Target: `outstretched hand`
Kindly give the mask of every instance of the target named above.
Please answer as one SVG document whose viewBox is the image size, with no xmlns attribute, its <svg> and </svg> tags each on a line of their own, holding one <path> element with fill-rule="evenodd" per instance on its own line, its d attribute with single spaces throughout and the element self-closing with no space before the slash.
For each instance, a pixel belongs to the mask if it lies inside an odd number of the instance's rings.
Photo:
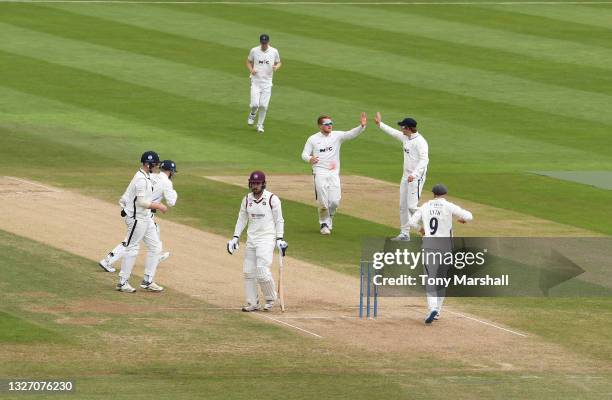
<svg viewBox="0 0 612 400">
<path fill-rule="evenodd" d="M 367 120 L 366 114 L 367 113 L 363 112 L 361 114 L 361 126 L 364 127 L 366 126 Z"/>
<path fill-rule="evenodd" d="M 375 116 L 375 122 L 377 126 L 380 126 L 381 121 L 382 123 L 382 118 L 380 112 L 377 112 Z"/>
</svg>

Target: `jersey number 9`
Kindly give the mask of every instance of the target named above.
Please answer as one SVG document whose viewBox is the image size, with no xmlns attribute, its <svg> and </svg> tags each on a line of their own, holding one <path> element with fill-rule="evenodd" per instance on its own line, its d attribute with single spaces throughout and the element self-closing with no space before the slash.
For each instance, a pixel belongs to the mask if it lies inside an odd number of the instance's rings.
<svg viewBox="0 0 612 400">
<path fill-rule="evenodd" d="M 430 226 L 430 235 L 435 235 L 438 229 L 438 225 L 439 225 L 438 219 L 434 217 L 430 219 L 429 228 Z"/>
</svg>

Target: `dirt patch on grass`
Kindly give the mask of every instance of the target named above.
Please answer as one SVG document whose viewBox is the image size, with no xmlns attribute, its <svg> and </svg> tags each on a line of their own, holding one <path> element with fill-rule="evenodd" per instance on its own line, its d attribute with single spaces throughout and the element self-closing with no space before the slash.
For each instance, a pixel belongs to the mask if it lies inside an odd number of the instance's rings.
<svg viewBox="0 0 612 400">
<path fill-rule="evenodd" d="M 123 314 L 146 313 L 159 311 L 155 306 L 143 305 L 135 305 L 123 302 L 116 302 L 99 299 L 89 299 L 76 301 L 60 305 L 48 306 L 41 305 L 29 306 L 25 308 L 28 311 L 40 313 L 60 314 L 69 313 L 83 313 L 106 314 Z"/>
<path fill-rule="evenodd" d="M 59 324 L 78 325 L 86 325 L 84 326 L 104 324 L 107 320 L 108 322 L 108 318 L 86 317 L 66 317 L 60 318 L 54 321 Z"/>
<path fill-rule="evenodd" d="M 286 301 L 289 310 L 282 315 L 279 311 L 251 316 L 310 337 L 336 344 L 339 350 L 345 345 L 397 355 L 408 355 L 429 360 L 442 359 L 457 365 L 471 364 L 475 369 L 514 370 L 588 370 L 605 366 L 533 336 L 525 337 L 448 312 L 433 326 L 424 326 L 425 302 L 422 298 L 381 298 L 381 318 L 376 321 L 357 320 L 358 280 L 322 267 L 288 257 L 286 261 Z M 8 211 L 0 221 L 0 229 L 35 240 L 91 260 L 91 269 L 87 272 L 94 279 L 104 273 L 96 264 L 99 259 L 123 238 L 125 228 L 115 205 L 68 191 L 52 189 L 32 195 L 26 188 L 41 184 L 22 181 L 15 187 L 15 180 L 0 177 L 0 193 L 9 184 L 15 192 L 2 198 L 4 206 Z M 238 312 L 243 300 L 242 248 L 238 255 L 230 257 L 225 250 L 226 238 L 162 219 L 160 223 L 165 248 L 172 250 L 172 256 L 161 265 L 156 280 L 161 284 L 204 301 L 228 312 Z M 75 312 L 115 313 L 152 312 L 152 307 L 92 299 L 56 308 L 50 307 L 39 309 L 44 312 L 70 313 Z M 160 294 L 138 292 L 136 296 L 155 296 Z M 135 273 L 142 273 L 142 262 L 135 267 Z M 135 296 L 118 292 L 116 296 Z M 228 221 L 229 230 L 235 221 Z M 171 291 L 161 295 L 171 296 Z M 109 284 L 109 292 L 115 288 Z"/>
<path fill-rule="evenodd" d="M 455 236 L 493 237 L 512 237 L 601 236 L 601 234 L 516 212 L 451 197 L 449 200 L 471 211 L 476 219 L 472 224 L 454 224 L 453 229 Z M 399 185 L 367 177 L 351 175 L 342 175 L 342 198 L 339 212 L 399 229 Z M 274 175 L 267 177 L 267 187 L 281 198 L 314 205 L 315 201 L 312 176 L 304 175 Z M 246 182 L 244 176 L 205 176 L 205 178 L 244 187 Z M 422 202 L 432 199 L 432 194 L 424 190 Z"/>
</svg>

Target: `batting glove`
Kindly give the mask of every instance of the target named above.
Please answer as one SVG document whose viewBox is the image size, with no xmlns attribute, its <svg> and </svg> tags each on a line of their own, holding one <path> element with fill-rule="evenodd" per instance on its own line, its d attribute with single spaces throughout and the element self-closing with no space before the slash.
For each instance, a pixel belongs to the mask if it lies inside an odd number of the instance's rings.
<svg viewBox="0 0 612 400">
<path fill-rule="evenodd" d="M 238 250 L 239 246 L 239 238 L 235 236 L 232 239 L 227 242 L 227 250 L 230 255 L 232 255 Z"/>
<path fill-rule="evenodd" d="M 288 247 L 288 243 L 281 238 L 278 238 L 277 241 L 277 247 L 282 254 L 282 256 L 285 256 L 286 251 Z"/>
</svg>

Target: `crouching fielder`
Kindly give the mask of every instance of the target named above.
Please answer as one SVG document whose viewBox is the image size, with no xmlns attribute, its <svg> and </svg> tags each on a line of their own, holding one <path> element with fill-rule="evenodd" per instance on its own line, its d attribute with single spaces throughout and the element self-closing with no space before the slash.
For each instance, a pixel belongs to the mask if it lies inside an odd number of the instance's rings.
<svg viewBox="0 0 612 400">
<path fill-rule="evenodd" d="M 265 189 L 266 185 L 265 174 L 260 171 L 253 171 L 250 176 L 248 182 L 251 192 L 243 198 L 237 220 L 233 237 L 227 244 L 227 250 L 231 255 L 238 250 L 240 234 L 248 224 L 245 259 L 243 267 L 246 303 L 241 311 L 250 312 L 259 310 L 258 291 L 259 286 L 265 298 L 264 311 L 269 311 L 273 308 L 277 295 L 275 284 L 270 268 L 273 261 L 273 254 L 276 246 L 284 257 L 288 244 L 283 240 L 284 226 L 280 198 Z"/>
<path fill-rule="evenodd" d="M 445 253 L 452 251 L 452 231 L 453 217 L 458 218 L 458 222 L 465 223 L 473 219 L 472 213 L 446 200 L 447 188 L 442 184 L 436 184 L 432 189 L 435 198 L 423 204 L 411 217 L 409 221 L 410 226 L 420 231 L 424 236 L 422 245 L 423 251 L 423 265 L 428 278 L 442 278 L 446 277 L 449 266 L 443 263 Z M 424 323 L 429 324 L 438 319 L 441 311 L 445 293 L 444 288 L 433 285 L 426 285 L 426 292 L 429 311 Z"/>
</svg>

